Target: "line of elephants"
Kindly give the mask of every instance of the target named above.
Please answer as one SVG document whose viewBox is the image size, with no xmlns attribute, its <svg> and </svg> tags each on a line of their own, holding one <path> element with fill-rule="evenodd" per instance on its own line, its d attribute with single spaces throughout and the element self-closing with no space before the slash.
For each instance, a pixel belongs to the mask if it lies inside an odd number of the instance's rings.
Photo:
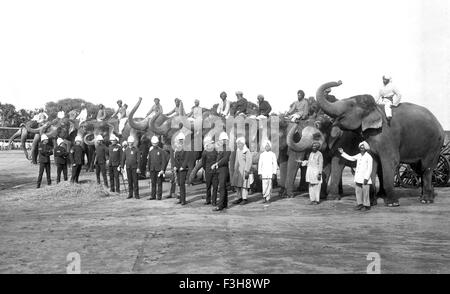
<svg viewBox="0 0 450 294">
<path fill-rule="evenodd" d="M 267 120 L 267 128 L 263 130 L 254 119 L 247 119 L 253 114 L 257 114 L 258 106 L 248 101 L 247 118 L 236 124 L 226 126 L 228 121 L 216 114 L 217 103 L 210 109 L 203 109 L 203 119 L 200 126 L 195 127 L 185 117 L 167 117 L 162 114 L 145 118 L 133 118 L 140 105 L 142 97 L 129 113 L 128 121 L 119 137 L 122 141 L 131 135 L 135 138 L 135 144 L 143 153 L 143 157 L 141 170 L 145 170 L 146 160 L 152 136 L 157 135 L 165 148 L 170 148 L 173 139 L 179 131 L 185 133 L 187 139 L 186 143 L 201 149 L 203 143 L 194 140 L 195 132 L 201 131 L 202 137 L 209 136 L 216 139 L 223 130 L 227 131 L 232 143 L 237 136 L 245 135 L 247 142 L 256 142 L 268 138 L 272 141 L 276 141 L 280 173 L 280 177 L 277 182 L 280 187 L 280 195 L 290 197 L 294 194 L 297 171 L 302 172 L 299 190 L 307 187 L 304 181 L 305 168 L 300 168 L 299 161 L 303 160 L 310 150 L 313 141 L 319 141 L 324 158 L 324 177 L 321 198 L 339 199 L 342 192 L 342 173 L 345 166 L 355 167 L 339 155 L 338 148 L 342 148 L 349 154 L 359 153 L 358 144 L 365 139 L 369 143 L 374 160 L 372 183 L 378 175 L 380 186 L 377 193 L 374 184 L 371 190 L 371 204 L 375 206 L 378 197 L 385 197 L 385 204 L 398 203 L 398 198 L 394 191 L 394 174 L 399 163 L 408 163 L 423 179 L 421 203 L 432 203 L 435 196 L 431 180 L 432 172 L 436 166 L 445 135 L 442 127 L 434 115 L 424 107 L 410 103 L 402 103 L 393 110 L 393 119 L 387 122 L 383 106 L 377 105 L 372 95 L 359 95 L 339 100 L 329 94 L 331 88 L 340 86 L 342 81 L 327 83 L 319 87 L 316 94 L 316 100 L 311 101 L 310 114 L 308 118 L 295 123 L 288 120 L 282 115 L 271 115 Z M 10 140 L 20 136 L 25 155 L 29 158 L 25 145 L 26 139 L 33 139 L 31 161 L 36 164 L 37 147 L 40 137 L 44 132 L 50 139 L 63 138 L 70 147 L 76 135 L 82 136 L 88 159 L 87 167 L 92 168 L 93 162 L 94 136 L 100 134 L 108 141 L 110 134 L 114 133 L 118 135 L 118 119 L 100 122 L 93 120 L 85 122 L 79 126 L 73 115 L 68 119 L 51 121 L 40 127 L 33 127 L 33 122 L 25 123 Z M 190 182 L 199 169 L 197 162 L 201 155 L 201 151 L 189 151 L 189 163 Z M 230 113 L 233 117 L 235 104 L 231 103 Z M 230 164 L 232 174 L 234 165 Z"/>
</svg>

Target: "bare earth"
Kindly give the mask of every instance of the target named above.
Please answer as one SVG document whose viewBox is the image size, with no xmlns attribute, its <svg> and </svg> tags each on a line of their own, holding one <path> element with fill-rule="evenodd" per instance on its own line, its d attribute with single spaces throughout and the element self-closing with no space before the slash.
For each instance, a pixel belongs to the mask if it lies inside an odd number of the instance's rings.
<svg viewBox="0 0 450 294">
<path fill-rule="evenodd" d="M 367 253 L 376 252 L 381 255 L 381 273 L 450 273 L 450 188 L 439 188 L 435 204 L 424 206 L 418 202 L 419 190 L 397 190 L 402 196 L 400 208 L 383 207 L 383 200 L 367 214 L 351 210 L 355 204 L 351 175 L 347 170 L 344 181 L 346 196 L 342 201 L 326 201 L 317 206 L 308 205 L 307 193 L 292 199 L 275 199 L 268 207 L 260 203 L 261 194 L 251 195 L 251 204 L 232 206 L 224 213 L 211 212 L 211 207 L 203 205 L 204 184 L 188 188 L 189 203 L 185 208 L 175 204 L 175 200 L 146 201 L 149 194 L 148 179 L 140 182 L 142 200 L 126 200 L 124 195 L 102 193 L 94 183 L 95 174 L 82 172 L 80 179 L 85 182 L 82 186 L 92 194 L 71 194 L 66 191 L 82 188 L 66 185 L 45 187 L 46 179 L 38 195 L 34 189 L 38 168 L 27 161 L 20 151 L 0 152 L 0 273 L 66 273 L 67 253 L 77 252 L 81 255 L 81 273 L 365 273 L 368 263 Z M 56 168 L 52 166 L 54 184 Z M 170 184 L 164 183 L 165 193 Z M 230 203 L 236 197 L 232 193 Z"/>
</svg>

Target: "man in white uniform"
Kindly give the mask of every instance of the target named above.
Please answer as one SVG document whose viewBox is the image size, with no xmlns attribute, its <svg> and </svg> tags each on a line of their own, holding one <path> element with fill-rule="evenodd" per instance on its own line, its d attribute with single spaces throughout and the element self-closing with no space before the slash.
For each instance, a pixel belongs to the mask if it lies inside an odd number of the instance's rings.
<svg viewBox="0 0 450 294">
<path fill-rule="evenodd" d="M 385 112 L 387 117 L 388 123 L 389 123 L 392 117 L 392 112 L 391 107 L 394 106 L 394 107 L 398 106 L 401 100 L 401 94 L 392 82 L 392 78 L 390 76 L 384 75 L 383 78 L 383 87 L 380 89 L 379 94 L 377 101 L 378 104 L 384 104 L 385 108 Z"/>
<path fill-rule="evenodd" d="M 355 185 L 355 190 L 357 205 L 355 208 L 357 210 L 361 210 L 366 211 L 370 210 L 370 200 L 369 196 L 370 190 L 370 185 L 372 184 L 371 177 L 372 172 L 373 160 L 372 156 L 367 152 L 370 148 L 369 144 L 365 141 L 359 143 L 360 153 L 354 156 L 351 156 L 345 153 L 342 148 L 338 148 L 338 150 L 341 154 L 342 157 L 350 161 L 356 161 L 357 163 L 356 169 L 354 177 Z"/>
</svg>

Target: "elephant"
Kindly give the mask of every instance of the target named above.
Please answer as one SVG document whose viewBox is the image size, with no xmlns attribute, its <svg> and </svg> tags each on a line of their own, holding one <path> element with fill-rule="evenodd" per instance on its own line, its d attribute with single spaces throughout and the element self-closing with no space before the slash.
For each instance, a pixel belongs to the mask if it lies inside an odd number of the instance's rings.
<svg viewBox="0 0 450 294">
<path fill-rule="evenodd" d="M 332 119 L 328 115 L 311 116 L 313 123 L 304 128 L 310 128 L 304 132 L 298 144 L 292 138 L 297 130 L 293 129 L 288 133 L 287 139 L 287 143 L 290 148 L 298 152 L 305 151 L 305 149 L 310 150 L 312 145 L 303 144 L 303 140 L 310 136 L 309 142 L 315 139 L 319 141 L 323 138 L 320 151 L 322 152 L 324 161 L 323 166 L 323 179 L 321 193 L 321 198 L 325 198 L 330 200 L 339 199 L 343 193 L 342 184 L 342 173 L 345 166 L 348 166 L 352 168 L 356 168 L 356 163 L 344 159 L 337 150 L 341 148 L 350 154 L 357 154 L 359 151 L 358 144 L 364 140 L 360 134 L 352 131 L 344 131 L 334 125 Z M 372 184 L 370 193 L 372 206 L 376 204 L 376 196 L 375 186 Z M 375 178 L 376 172 L 374 172 L 372 178 L 372 182 L 375 183 Z M 376 171 L 377 165 L 372 168 Z"/>
<path fill-rule="evenodd" d="M 11 136 L 8 142 L 8 146 L 10 146 L 14 140 L 18 137 L 20 137 L 21 145 L 21 147 L 24 152 L 25 156 L 27 160 L 31 160 L 33 158 L 37 158 L 37 148 L 32 149 L 34 153 L 30 157 L 27 150 L 26 145 L 26 140 L 33 140 L 33 145 L 34 143 L 35 147 L 39 139 L 39 135 L 28 132 L 26 127 L 25 124 L 21 124 L 21 125 L 18 131 Z"/>
<path fill-rule="evenodd" d="M 325 91 L 333 87 L 341 86 L 342 81 L 325 83 L 319 87 L 316 94 L 316 98 L 322 110 L 328 115 L 335 119 L 335 124 L 343 130 L 353 131 L 360 134 L 369 145 L 375 161 L 381 163 L 381 173 L 380 178 L 386 195 L 385 204 L 389 207 L 396 207 L 400 205 L 398 197 L 394 191 L 394 177 L 397 166 L 401 163 L 409 163 L 422 178 L 423 185 L 420 200 L 425 204 L 433 202 L 435 196 L 432 181 L 432 173 L 437 164 L 440 152 L 445 136 L 443 128 L 434 115 L 427 108 L 411 103 L 405 102 L 392 109 L 392 118 L 388 124 L 383 105 L 377 105 L 373 96 L 369 95 L 359 95 L 333 102 L 328 101 L 325 97 Z"/>
</svg>

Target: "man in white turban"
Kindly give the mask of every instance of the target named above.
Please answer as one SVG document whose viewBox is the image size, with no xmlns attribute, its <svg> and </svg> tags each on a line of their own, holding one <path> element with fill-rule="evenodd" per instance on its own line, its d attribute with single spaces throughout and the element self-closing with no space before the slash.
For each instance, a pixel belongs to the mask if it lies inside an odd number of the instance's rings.
<svg viewBox="0 0 450 294">
<path fill-rule="evenodd" d="M 342 148 L 338 148 L 339 153 L 340 151 L 342 157 L 350 161 L 356 161 L 357 163 L 354 180 L 356 185 L 355 190 L 357 205 L 355 208 L 357 210 L 361 210 L 366 211 L 370 210 L 370 200 L 369 198 L 370 186 L 372 183 L 371 179 L 373 163 L 373 158 L 367 151 L 371 149 L 369 145 L 365 140 L 359 144 L 360 153 L 354 156 L 351 156 L 345 153 Z"/>
<path fill-rule="evenodd" d="M 272 181 L 276 176 L 277 168 L 278 168 L 276 155 L 272 150 L 272 143 L 268 140 L 263 143 L 264 150 L 261 154 L 259 158 L 258 165 L 258 172 L 259 176 L 262 180 L 262 193 L 264 198 L 263 203 L 266 203 L 270 201 L 271 194 L 272 190 Z"/>
</svg>

